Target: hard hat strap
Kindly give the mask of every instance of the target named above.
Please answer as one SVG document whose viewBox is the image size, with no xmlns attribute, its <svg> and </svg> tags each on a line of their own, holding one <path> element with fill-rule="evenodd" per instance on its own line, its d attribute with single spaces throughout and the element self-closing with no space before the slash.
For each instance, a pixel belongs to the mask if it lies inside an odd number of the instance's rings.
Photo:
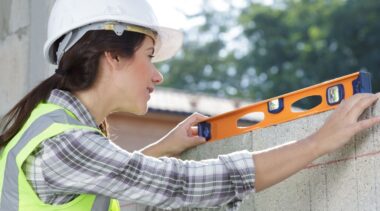
<svg viewBox="0 0 380 211">
<path fill-rule="evenodd" d="M 122 35 L 124 31 L 128 31 L 133 32 L 144 34 L 150 37 L 156 42 L 157 36 L 157 32 L 150 29 L 144 27 L 117 22 L 102 22 L 100 23 L 95 23 L 84 26 L 73 30 L 66 34 L 63 39 L 59 44 L 56 54 L 57 58 L 57 64 L 59 65 L 60 61 L 65 53 L 77 42 L 84 36 L 86 32 L 94 30 L 111 30 L 115 32 L 118 36 Z"/>
</svg>

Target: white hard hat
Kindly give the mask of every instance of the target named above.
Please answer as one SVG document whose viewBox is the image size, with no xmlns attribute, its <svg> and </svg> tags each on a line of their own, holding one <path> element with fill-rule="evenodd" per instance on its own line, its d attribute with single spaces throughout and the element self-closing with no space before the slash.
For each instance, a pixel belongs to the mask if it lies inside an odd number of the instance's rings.
<svg viewBox="0 0 380 211">
<path fill-rule="evenodd" d="M 152 61 L 155 62 L 163 61 L 172 57 L 180 48 L 182 44 L 183 38 L 182 32 L 178 30 L 159 26 L 159 24 L 152 8 L 146 0 L 56 0 L 49 18 L 47 40 L 44 46 L 44 56 L 51 64 L 57 64 L 57 58 L 56 54 L 58 43 L 55 42 L 62 37 L 68 35 L 72 32 L 81 28 L 92 28 L 87 26 L 97 23 L 105 23 L 114 22 L 126 24 L 134 27 L 138 26 L 155 31 L 158 35 L 155 44 L 155 55 Z M 130 30 L 140 32 L 142 30 Z"/>
</svg>

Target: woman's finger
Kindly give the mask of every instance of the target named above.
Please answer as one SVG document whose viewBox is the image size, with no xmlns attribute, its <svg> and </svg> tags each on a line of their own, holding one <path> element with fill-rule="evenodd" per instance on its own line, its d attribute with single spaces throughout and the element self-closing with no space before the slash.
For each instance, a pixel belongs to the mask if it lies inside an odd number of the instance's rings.
<svg viewBox="0 0 380 211">
<path fill-rule="evenodd" d="M 362 131 L 372 127 L 373 126 L 380 123 L 380 116 L 375 116 L 377 117 L 374 117 L 357 122 L 354 126 L 353 130 L 354 134 L 355 134 Z"/>
<path fill-rule="evenodd" d="M 192 143 L 193 141 L 192 145 L 195 146 L 200 144 L 204 144 L 206 141 L 207 140 L 203 137 L 199 136 L 195 136 L 191 138 Z"/>
<path fill-rule="evenodd" d="M 192 135 L 194 136 L 198 135 L 198 127 L 196 126 L 192 126 L 191 129 Z"/>
<path fill-rule="evenodd" d="M 206 116 L 199 113 L 194 113 L 191 115 L 183 121 L 183 124 L 187 127 L 193 126 L 195 124 L 205 120 L 209 118 L 209 117 Z"/>
<path fill-rule="evenodd" d="M 354 95 L 347 99 L 341 102 L 341 103 L 337 108 L 333 114 L 333 115 L 330 116 L 330 118 L 337 117 L 342 119 L 343 118 L 348 117 L 350 112 L 354 109 L 356 109 L 355 106 L 358 102 L 360 102 L 365 98 L 371 96 L 373 96 L 373 94 L 364 93 L 362 94 L 358 94 Z M 355 119 L 352 121 L 356 121 L 356 119 Z"/>
<path fill-rule="evenodd" d="M 365 93 L 359 93 L 361 94 L 356 94 L 352 96 L 346 100 L 345 100 L 344 104 L 341 104 L 337 110 L 341 110 L 341 112 L 346 112 L 343 114 L 346 114 L 353 109 L 356 104 L 361 101 L 365 98 L 370 97 L 368 96 L 372 96 L 375 94 Z"/>
<path fill-rule="evenodd" d="M 362 98 L 360 98 L 360 101 L 358 101 L 353 105 L 351 110 L 347 113 L 348 117 L 351 121 L 357 121 L 357 120 L 359 117 L 364 111 L 366 109 L 372 105 L 378 100 L 378 96 L 376 95 L 367 95 Z"/>
</svg>

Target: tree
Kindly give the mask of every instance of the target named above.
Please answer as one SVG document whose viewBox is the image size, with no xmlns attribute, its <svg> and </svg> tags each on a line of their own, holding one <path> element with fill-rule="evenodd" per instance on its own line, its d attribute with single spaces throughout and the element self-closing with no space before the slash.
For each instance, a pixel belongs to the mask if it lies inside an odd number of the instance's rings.
<svg viewBox="0 0 380 211">
<path fill-rule="evenodd" d="M 203 14 L 206 20 L 204 25 L 197 31 L 199 39 L 186 43 L 180 55 L 162 66 L 168 79 L 164 85 L 195 91 L 203 91 L 220 95 L 258 99 L 269 98 L 354 72 L 360 69 L 366 69 L 373 74 L 373 82 L 380 80 L 380 14 L 380 1 L 376 0 L 282 0 L 279 4 L 268 6 L 248 2 L 247 7 L 241 10 L 237 8 L 231 8 L 230 12 L 223 13 L 217 12 L 206 6 Z M 240 40 L 240 47 L 230 50 L 226 50 L 228 44 L 222 35 L 234 29 L 242 29 L 239 37 L 227 41 Z M 373 83 L 375 91 L 380 91 L 380 84 Z M 203 40 L 203 36 L 211 38 Z"/>
</svg>

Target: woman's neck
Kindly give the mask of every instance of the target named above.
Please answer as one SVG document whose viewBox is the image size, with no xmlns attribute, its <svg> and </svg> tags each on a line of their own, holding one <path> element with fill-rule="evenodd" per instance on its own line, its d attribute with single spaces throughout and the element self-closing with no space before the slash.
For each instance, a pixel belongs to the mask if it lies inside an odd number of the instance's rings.
<svg viewBox="0 0 380 211">
<path fill-rule="evenodd" d="M 89 89 L 87 90 L 74 92 L 73 94 L 79 99 L 91 114 L 95 120 L 98 126 L 99 125 L 104 121 L 104 120 L 111 112 L 112 109 L 108 106 L 110 105 L 109 101 L 104 97 L 108 96 L 98 91 L 95 89 Z"/>
</svg>

